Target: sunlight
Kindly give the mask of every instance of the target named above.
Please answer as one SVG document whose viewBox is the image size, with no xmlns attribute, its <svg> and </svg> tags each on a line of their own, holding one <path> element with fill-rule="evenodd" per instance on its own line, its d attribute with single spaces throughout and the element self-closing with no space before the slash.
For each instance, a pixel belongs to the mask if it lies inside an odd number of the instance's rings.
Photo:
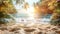
<svg viewBox="0 0 60 34">
<path fill-rule="evenodd" d="M 28 14 L 30 19 L 34 19 L 34 7 L 30 6 L 31 7 L 27 8 L 27 14 Z"/>
<path fill-rule="evenodd" d="M 27 13 L 28 13 L 30 19 L 34 19 L 34 3 L 36 3 L 40 0 L 25 0 L 26 4 L 27 2 L 29 6 L 27 9 Z"/>
</svg>

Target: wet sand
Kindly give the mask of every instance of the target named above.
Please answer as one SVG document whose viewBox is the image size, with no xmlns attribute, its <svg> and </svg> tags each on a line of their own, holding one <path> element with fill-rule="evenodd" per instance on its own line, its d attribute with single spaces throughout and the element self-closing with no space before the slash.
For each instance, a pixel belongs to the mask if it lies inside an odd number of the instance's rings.
<svg viewBox="0 0 60 34">
<path fill-rule="evenodd" d="M 0 28 L 0 34 L 60 34 L 60 27 L 58 26 L 56 26 L 48 24 L 16 24 L 9 26 L 5 27 L 7 26 L 1 27 Z"/>
</svg>

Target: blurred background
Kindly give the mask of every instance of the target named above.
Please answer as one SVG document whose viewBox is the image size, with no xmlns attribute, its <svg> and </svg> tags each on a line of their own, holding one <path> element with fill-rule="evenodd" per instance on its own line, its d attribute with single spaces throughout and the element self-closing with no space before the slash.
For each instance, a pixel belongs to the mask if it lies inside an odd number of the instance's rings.
<svg viewBox="0 0 60 34">
<path fill-rule="evenodd" d="M 10 23 L 16 23 L 27 22 L 28 24 L 28 21 L 35 23 L 35 22 L 38 23 L 36 22 L 40 23 L 44 23 L 45 25 L 45 21 L 47 23 L 53 23 L 54 24 L 56 22 L 60 23 L 60 0 L 0 0 L 0 22 L 1 24 Z"/>
</svg>

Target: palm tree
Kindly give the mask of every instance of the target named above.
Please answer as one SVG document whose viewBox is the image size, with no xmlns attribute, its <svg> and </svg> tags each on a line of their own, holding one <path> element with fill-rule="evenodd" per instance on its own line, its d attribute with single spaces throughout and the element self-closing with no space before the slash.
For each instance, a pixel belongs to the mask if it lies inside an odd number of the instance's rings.
<svg viewBox="0 0 60 34">
<path fill-rule="evenodd" d="M 57 6 L 55 11 L 52 17 L 51 24 L 56 25 L 60 25 L 60 1 L 57 1 Z"/>
<path fill-rule="evenodd" d="M 6 24 L 8 21 L 5 20 L 5 18 L 10 19 L 8 18 L 13 18 L 9 15 L 7 14 L 13 14 L 16 13 L 16 9 L 15 11 L 14 7 L 12 3 L 12 0 L 0 0 L 0 24 Z M 13 9 L 12 10 L 12 8 L 13 8 Z M 14 12 L 14 13 L 13 13 L 13 12 Z"/>
</svg>

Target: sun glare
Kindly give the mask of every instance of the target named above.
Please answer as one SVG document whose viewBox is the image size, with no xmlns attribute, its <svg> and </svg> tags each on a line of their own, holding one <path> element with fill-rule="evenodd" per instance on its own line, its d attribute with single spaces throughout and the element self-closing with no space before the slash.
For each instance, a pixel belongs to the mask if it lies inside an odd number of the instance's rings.
<svg viewBox="0 0 60 34">
<path fill-rule="evenodd" d="M 25 0 L 26 4 L 27 2 L 29 6 L 27 9 L 27 13 L 28 13 L 30 19 L 34 19 L 34 3 L 36 3 L 40 0 Z"/>
</svg>

